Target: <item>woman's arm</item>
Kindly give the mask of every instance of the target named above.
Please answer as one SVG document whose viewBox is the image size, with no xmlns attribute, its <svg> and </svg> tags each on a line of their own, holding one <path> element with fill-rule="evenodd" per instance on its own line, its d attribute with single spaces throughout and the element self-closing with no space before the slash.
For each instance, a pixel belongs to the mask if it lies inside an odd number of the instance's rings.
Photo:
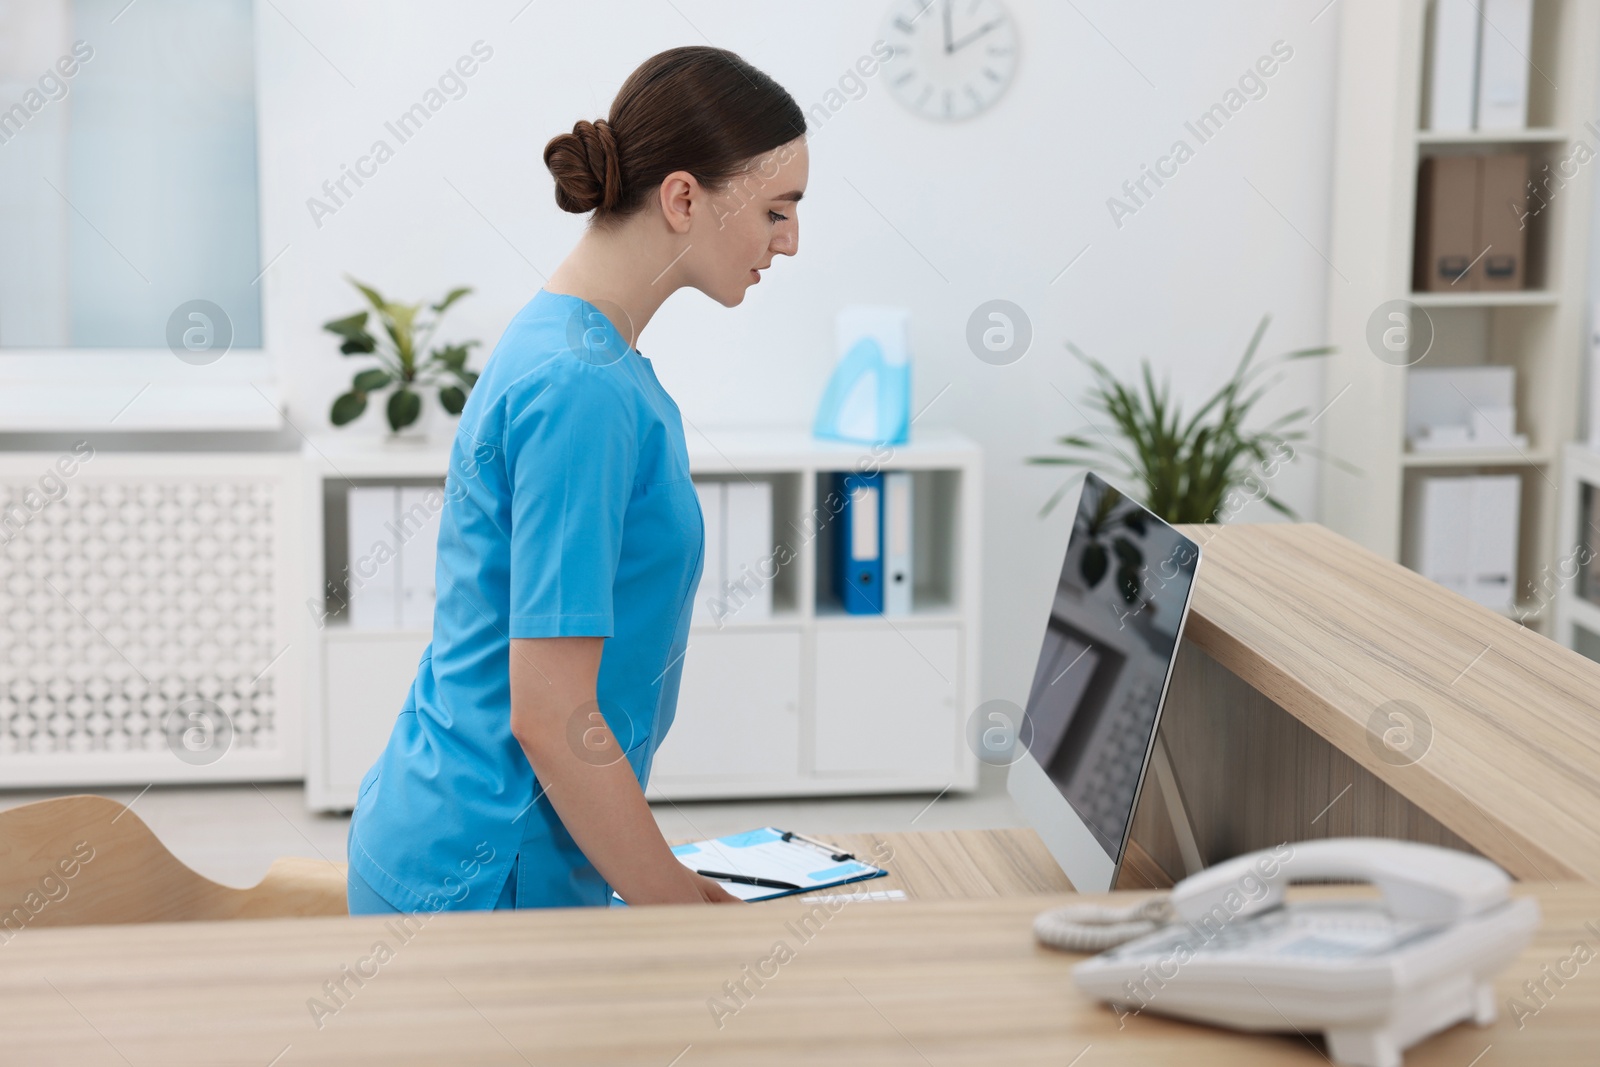
<svg viewBox="0 0 1600 1067">
<path fill-rule="evenodd" d="M 609 730 L 592 729 L 588 714 L 597 713 L 596 682 L 604 637 L 563 637 L 510 640 L 511 728 L 565 828 L 596 869 L 630 905 L 658 903 L 740 902 L 715 882 L 689 871 L 674 857 L 659 830 L 628 761 Z"/>
</svg>

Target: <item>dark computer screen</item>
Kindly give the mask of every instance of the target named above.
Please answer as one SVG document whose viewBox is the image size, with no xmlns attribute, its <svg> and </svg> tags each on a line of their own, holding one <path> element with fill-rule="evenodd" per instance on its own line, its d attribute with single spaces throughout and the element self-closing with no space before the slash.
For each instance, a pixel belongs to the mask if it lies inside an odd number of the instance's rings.
<svg viewBox="0 0 1600 1067">
<path fill-rule="evenodd" d="M 1125 835 L 1145 769 L 1198 560 L 1199 547 L 1131 499 L 1091 473 L 1086 478 L 1054 596 L 1026 710 L 1031 739 L 1023 732 L 1029 751 L 1114 861 L 1120 862 Z"/>
</svg>

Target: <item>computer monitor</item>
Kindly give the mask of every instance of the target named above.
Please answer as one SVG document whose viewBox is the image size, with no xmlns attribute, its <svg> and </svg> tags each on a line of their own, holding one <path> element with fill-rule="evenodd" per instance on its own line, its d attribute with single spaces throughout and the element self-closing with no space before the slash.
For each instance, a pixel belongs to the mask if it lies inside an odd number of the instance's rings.
<svg viewBox="0 0 1600 1067">
<path fill-rule="evenodd" d="M 1017 728 L 1017 744 L 1026 750 L 1009 768 L 1008 790 L 1078 891 L 1095 893 L 1113 888 L 1125 857 L 1131 821 L 1142 790 L 1199 563 L 1200 547 L 1092 472 L 1086 476 L 1052 602 L 1024 716 Z"/>
</svg>

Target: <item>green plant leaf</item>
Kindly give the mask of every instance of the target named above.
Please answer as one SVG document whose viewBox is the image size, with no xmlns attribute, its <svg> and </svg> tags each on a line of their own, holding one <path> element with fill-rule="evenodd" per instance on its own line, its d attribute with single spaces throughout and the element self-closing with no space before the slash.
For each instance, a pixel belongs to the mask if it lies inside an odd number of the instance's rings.
<svg viewBox="0 0 1600 1067">
<path fill-rule="evenodd" d="M 401 381 L 410 382 L 416 378 L 417 367 L 415 341 L 413 326 L 415 317 L 422 305 L 386 304 L 385 329 L 394 345 L 401 371 L 400 375 Z"/>
<path fill-rule="evenodd" d="M 460 370 L 455 372 L 456 377 L 460 382 L 463 388 L 469 391 L 473 388 L 479 379 L 479 372 L 468 370 Z"/>
<path fill-rule="evenodd" d="M 432 356 L 452 371 L 458 371 L 464 368 L 470 348 L 480 343 L 476 341 L 470 341 L 464 343 L 444 346 L 433 351 Z"/>
<path fill-rule="evenodd" d="M 414 326 L 416 315 L 420 312 L 422 305 L 401 304 L 392 302 L 386 305 L 386 313 L 397 329 L 410 334 Z"/>
<path fill-rule="evenodd" d="M 324 324 L 323 329 L 343 338 L 340 350 L 343 354 L 369 353 L 375 350 L 376 340 L 365 328 L 369 312 L 361 311 L 341 319 L 333 320 Z"/>
<path fill-rule="evenodd" d="M 415 364 L 410 348 L 409 336 L 396 329 L 393 323 L 385 321 L 385 330 L 394 348 L 396 361 L 399 371 L 400 380 L 409 382 L 415 378 Z"/>
<path fill-rule="evenodd" d="M 382 315 L 387 313 L 387 303 L 381 295 L 374 289 L 358 281 L 347 274 L 346 279 L 363 294 L 374 309 Z"/>
<path fill-rule="evenodd" d="M 1304 408 L 1278 416 L 1257 430 L 1249 426 L 1252 411 L 1284 377 L 1283 368 L 1291 361 L 1329 354 L 1331 345 L 1297 349 L 1266 359 L 1257 358 L 1272 317 L 1262 316 L 1230 378 L 1189 413 L 1173 394 L 1169 377 L 1158 379 L 1148 359 L 1141 358 L 1135 376 L 1125 385 L 1105 365 L 1067 341 L 1064 346 L 1091 374 L 1085 397 L 1091 415 L 1105 416 L 1106 423 L 1055 438 L 1055 443 L 1069 450 L 1066 456 L 1029 456 L 1029 464 L 1106 469 L 1118 465 L 1127 471 L 1127 480 L 1143 483 L 1145 506 L 1169 522 L 1217 522 L 1230 490 L 1271 462 L 1291 462 L 1296 453 L 1282 454 L 1284 443 L 1309 437 Z M 1040 513 L 1044 515 L 1075 482 L 1070 482 L 1054 495 Z"/>
<path fill-rule="evenodd" d="M 343 318 L 330 321 L 323 325 L 323 329 L 346 338 L 362 336 L 367 334 L 365 326 L 369 313 L 364 310 Z"/>
<path fill-rule="evenodd" d="M 1293 350 L 1284 354 L 1283 359 L 1295 359 L 1316 357 L 1331 354 L 1336 351 L 1336 346 L 1329 345 Z"/>
<path fill-rule="evenodd" d="M 1057 488 L 1042 506 L 1039 513 L 1040 517 L 1047 516 L 1055 507 L 1065 495 L 1078 481 L 1070 480 Z"/>
<path fill-rule="evenodd" d="M 344 426 L 364 413 L 367 405 L 366 393 L 352 390 L 337 397 L 333 403 L 330 414 L 331 423 L 335 426 Z"/>
<path fill-rule="evenodd" d="M 1112 547 L 1117 556 L 1120 563 L 1124 568 L 1137 568 L 1143 565 L 1144 559 L 1142 551 L 1127 538 L 1118 536 L 1112 540 Z"/>
<path fill-rule="evenodd" d="M 416 421 L 421 412 L 422 402 L 418 394 L 402 387 L 390 395 L 387 405 L 386 413 L 391 429 L 397 432 Z"/>
<path fill-rule="evenodd" d="M 392 379 L 387 371 L 377 368 L 360 371 L 353 379 L 353 390 L 359 392 L 369 392 L 378 390 L 390 384 Z"/>
<path fill-rule="evenodd" d="M 1253 334 L 1239 365 L 1235 377 L 1236 381 L 1243 377 L 1257 350 L 1260 342 L 1266 331 L 1271 321 L 1270 315 L 1264 315 Z"/>
<path fill-rule="evenodd" d="M 1089 589 L 1095 588 L 1105 575 L 1108 569 L 1108 555 L 1104 546 L 1096 541 L 1086 547 L 1080 562 L 1080 574 Z"/>
<path fill-rule="evenodd" d="M 438 395 L 441 406 L 452 415 L 459 415 L 463 409 L 466 401 L 466 393 L 457 386 L 445 386 L 440 389 Z"/>
<path fill-rule="evenodd" d="M 440 302 L 430 306 L 432 311 L 442 314 L 455 302 L 461 298 L 473 292 L 471 287 L 459 287 L 451 290 Z"/>
</svg>

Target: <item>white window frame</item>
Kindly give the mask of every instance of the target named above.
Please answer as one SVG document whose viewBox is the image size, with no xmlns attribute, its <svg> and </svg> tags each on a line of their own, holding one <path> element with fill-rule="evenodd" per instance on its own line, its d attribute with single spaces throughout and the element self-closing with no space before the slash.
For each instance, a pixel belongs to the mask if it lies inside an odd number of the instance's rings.
<svg viewBox="0 0 1600 1067">
<path fill-rule="evenodd" d="M 231 350 L 214 363 L 200 367 L 183 362 L 166 349 L 70 348 L 0 348 L 0 432 L 256 431 L 282 429 L 286 424 L 278 359 L 272 346 L 272 275 L 268 258 L 289 242 L 268 223 L 266 179 L 274 149 L 264 135 L 262 57 L 266 4 L 253 1 L 251 15 L 255 65 L 257 189 L 257 228 L 263 275 L 259 278 L 262 348 Z"/>
</svg>

